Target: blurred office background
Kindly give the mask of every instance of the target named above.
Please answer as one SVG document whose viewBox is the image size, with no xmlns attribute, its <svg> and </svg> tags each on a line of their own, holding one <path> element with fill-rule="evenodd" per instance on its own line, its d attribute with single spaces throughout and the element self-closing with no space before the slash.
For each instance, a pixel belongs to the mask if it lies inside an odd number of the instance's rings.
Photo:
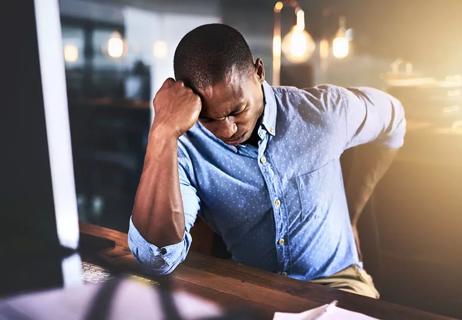
<svg viewBox="0 0 462 320">
<path fill-rule="evenodd" d="M 379 186 L 362 219 L 361 238 L 367 268 L 372 273 L 384 299 L 462 318 L 462 205 L 462 64 L 462 0 L 446 0 L 373 1 L 365 0 L 301 0 L 300 5 L 305 12 L 306 31 L 311 35 L 316 48 L 306 61 L 294 63 L 283 53 L 280 84 L 304 87 L 326 82 L 346 86 L 371 86 L 391 92 L 404 102 L 409 123 L 406 144 L 390 171 Z M 143 160 L 151 116 L 150 111 L 152 97 L 166 77 L 173 76 L 173 53 L 183 34 L 204 23 L 221 22 L 232 25 L 243 33 L 255 56 L 265 60 L 267 82 L 272 82 L 273 1 L 264 0 L 169 0 L 60 0 L 60 6 L 76 181 L 80 220 L 126 231 Z M 282 35 L 287 34 L 295 22 L 294 10 L 285 7 L 281 13 Z M 342 43 L 335 49 L 334 39 L 341 37 Z"/>
</svg>

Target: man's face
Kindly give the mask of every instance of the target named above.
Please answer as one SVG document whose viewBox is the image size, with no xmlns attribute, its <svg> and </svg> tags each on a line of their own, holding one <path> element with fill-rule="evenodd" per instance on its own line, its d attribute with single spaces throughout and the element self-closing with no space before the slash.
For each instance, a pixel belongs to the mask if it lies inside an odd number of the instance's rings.
<svg viewBox="0 0 462 320">
<path fill-rule="evenodd" d="M 264 106 L 263 97 L 262 83 L 264 79 L 263 65 L 261 60 L 257 59 L 254 68 L 248 72 L 238 70 L 234 68 L 228 72 L 224 80 L 203 90 L 199 90 L 202 97 L 202 109 L 199 120 L 203 125 L 217 137 L 228 144 L 235 145 L 243 143 L 250 138 L 259 118 L 262 115 Z"/>
</svg>

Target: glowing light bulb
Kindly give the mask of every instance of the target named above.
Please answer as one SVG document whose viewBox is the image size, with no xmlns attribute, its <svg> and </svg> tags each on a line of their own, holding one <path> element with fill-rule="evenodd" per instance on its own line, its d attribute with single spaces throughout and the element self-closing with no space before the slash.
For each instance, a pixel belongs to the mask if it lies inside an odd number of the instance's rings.
<svg viewBox="0 0 462 320">
<path fill-rule="evenodd" d="M 74 44 L 66 44 L 64 47 L 64 58 L 67 63 L 74 63 L 78 61 L 79 57 L 79 51 L 78 47 Z"/>
<path fill-rule="evenodd" d="M 112 37 L 108 40 L 107 47 L 107 52 L 110 57 L 115 59 L 120 58 L 123 56 L 124 52 L 124 42 L 121 36 L 118 32 L 114 32 L 111 36 Z"/>
<path fill-rule="evenodd" d="M 338 59 L 342 59 L 348 56 L 349 52 L 349 41 L 347 38 L 343 37 L 336 37 L 333 41 L 333 53 L 334 57 Z"/>
<path fill-rule="evenodd" d="M 346 26 L 346 21 L 345 17 L 340 17 L 339 22 L 340 25 L 332 44 L 333 53 L 334 57 L 338 59 L 342 59 L 348 56 L 350 51 L 350 45 L 352 29 L 346 30 L 345 24 Z"/>
<path fill-rule="evenodd" d="M 287 35 L 283 38 L 282 45 L 282 51 L 285 55 L 288 60 L 293 63 L 300 63 L 308 60 L 312 55 L 316 47 L 316 45 L 311 36 L 305 29 L 304 11 L 300 9 L 297 9 L 296 14 L 297 20 L 296 24 Z"/>
<path fill-rule="evenodd" d="M 314 51 L 316 46 L 312 38 L 308 32 L 295 26 L 294 26 L 290 32 L 283 38 L 282 45 L 282 51 L 290 62 L 296 63 L 300 63 L 308 60 L 312 55 Z"/>
<path fill-rule="evenodd" d="M 312 55 L 316 47 L 316 45 L 311 36 L 305 29 L 304 12 L 298 5 L 297 1 L 288 1 L 286 2 L 294 8 L 297 20 L 296 24 L 287 35 L 283 38 L 281 44 L 281 11 L 284 6 L 283 1 L 277 1 L 273 9 L 275 16 L 273 30 L 273 44 L 272 48 L 273 60 L 273 85 L 280 85 L 281 57 L 281 53 L 284 53 L 288 61 L 294 63 L 299 63 L 307 61 Z"/>
</svg>

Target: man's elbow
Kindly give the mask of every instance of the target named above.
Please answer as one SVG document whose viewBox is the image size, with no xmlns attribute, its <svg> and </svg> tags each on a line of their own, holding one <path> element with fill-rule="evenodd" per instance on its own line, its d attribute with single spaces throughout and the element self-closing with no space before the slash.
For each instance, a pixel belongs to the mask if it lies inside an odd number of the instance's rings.
<svg viewBox="0 0 462 320">
<path fill-rule="evenodd" d="M 191 237 L 188 233 L 184 234 L 184 238 L 174 244 L 167 246 L 158 246 L 149 242 L 145 239 L 143 237 L 131 222 L 128 234 L 128 246 L 133 255 L 140 264 L 143 270 L 152 275 L 159 276 L 167 275 L 173 272 L 180 263 L 183 262 L 186 257 L 191 241 Z"/>
<path fill-rule="evenodd" d="M 161 255 L 155 255 L 151 252 L 145 252 L 145 248 L 140 248 L 139 246 L 131 244 L 129 247 L 133 255 L 140 265 L 143 271 L 153 276 L 165 276 L 171 274 L 181 262 L 180 259 L 169 263 L 163 259 Z"/>
<path fill-rule="evenodd" d="M 401 148 L 404 144 L 405 137 L 406 133 L 406 123 L 405 110 L 401 102 L 397 98 L 390 96 L 392 103 L 392 115 L 390 123 L 385 131 L 384 144 L 391 149 L 397 149 Z"/>
</svg>

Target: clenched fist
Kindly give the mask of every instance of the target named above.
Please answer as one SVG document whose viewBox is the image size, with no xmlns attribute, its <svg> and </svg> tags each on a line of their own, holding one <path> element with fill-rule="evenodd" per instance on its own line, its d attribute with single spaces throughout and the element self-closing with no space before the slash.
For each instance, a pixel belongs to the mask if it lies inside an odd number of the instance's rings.
<svg viewBox="0 0 462 320">
<path fill-rule="evenodd" d="M 174 136 L 178 138 L 195 124 L 198 119 L 201 109 L 201 102 L 200 97 L 193 92 L 190 88 L 186 87 L 182 81 L 176 81 L 171 78 L 167 78 L 156 94 L 153 103 L 155 114 L 152 130 L 160 131 L 165 134 Z"/>
</svg>

